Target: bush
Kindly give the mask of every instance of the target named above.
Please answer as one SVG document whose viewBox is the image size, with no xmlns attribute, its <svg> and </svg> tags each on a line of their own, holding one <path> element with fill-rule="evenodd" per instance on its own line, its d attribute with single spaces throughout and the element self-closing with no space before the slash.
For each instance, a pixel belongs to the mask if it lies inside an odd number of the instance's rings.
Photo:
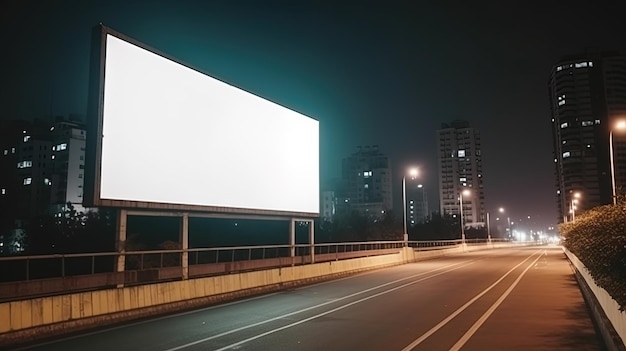
<svg viewBox="0 0 626 351">
<path fill-rule="evenodd" d="M 622 199 L 615 205 L 608 205 L 594 208 L 576 217 L 575 221 L 559 225 L 559 230 L 564 239 L 564 246 L 579 258 L 588 269 L 596 284 L 604 289 L 617 301 L 622 311 L 626 308 L 626 202 Z"/>
</svg>

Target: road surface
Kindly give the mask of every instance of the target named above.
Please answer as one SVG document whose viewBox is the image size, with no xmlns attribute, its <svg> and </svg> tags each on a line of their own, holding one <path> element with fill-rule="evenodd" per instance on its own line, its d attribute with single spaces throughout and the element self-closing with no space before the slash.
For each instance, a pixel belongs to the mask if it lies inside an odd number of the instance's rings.
<svg viewBox="0 0 626 351">
<path fill-rule="evenodd" d="M 435 259 L 372 271 L 337 280 L 163 317 L 106 328 L 22 348 L 30 350 L 118 350 L 160 350 L 164 351 L 193 350 L 471 350 L 602 350 L 603 346 L 596 332 L 572 271 L 561 249 L 555 245 L 506 249 L 488 250 Z"/>
</svg>

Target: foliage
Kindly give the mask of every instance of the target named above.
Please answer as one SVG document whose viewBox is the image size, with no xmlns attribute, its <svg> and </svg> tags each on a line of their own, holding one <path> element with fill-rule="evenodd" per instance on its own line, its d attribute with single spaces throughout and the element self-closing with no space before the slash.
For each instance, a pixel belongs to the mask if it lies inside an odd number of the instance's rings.
<svg viewBox="0 0 626 351">
<path fill-rule="evenodd" d="M 352 211 L 337 214 L 332 222 L 328 221 L 321 222 L 316 230 L 316 241 L 321 242 L 369 241 L 384 240 L 402 240 L 402 227 L 401 222 L 397 221 L 391 211 L 387 211 L 381 218 L 374 218 L 365 216 L 357 211 Z"/>
<path fill-rule="evenodd" d="M 36 254 L 102 252 L 114 251 L 115 246 L 115 219 L 111 212 L 105 209 L 85 213 L 76 211 L 72 204 L 68 203 L 65 210 L 60 217 L 47 216 L 37 218 L 25 224 L 25 254 L 31 255 Z"/>
<path fill-rule="evenodd" d="M 626 307 L 626 202 L 623 198 L 615 205 L 609 205 L 597 207 L 577 216 L 575 221 L 560 225 L 559 230 L 564 239 L 564 246 L 579 258 L 588 269 L 596 283 L 603 288 L 618 302 L 623 311 Z"/>
<path fill-rule="evenodd" d="M 409 229 L 409 240 L 449 240 L 460 239 L 461 235 L 459 219 L 447 214 L 432 213 L 430 219 Z"/>
</svg>

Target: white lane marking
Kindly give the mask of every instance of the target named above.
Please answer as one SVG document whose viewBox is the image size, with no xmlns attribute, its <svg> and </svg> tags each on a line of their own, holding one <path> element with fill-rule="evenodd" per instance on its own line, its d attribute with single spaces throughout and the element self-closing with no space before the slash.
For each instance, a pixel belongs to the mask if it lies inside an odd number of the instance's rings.
<svg viewBox="0 0 626 351">
<path fill-rule="evenodd" d="M 517 285 L 522 278 L 527 272 L 530 268 L 534 267 L 536 263 L 543 256 L 538 256 L 533 263 L 528 266 L 510 286 L 498 299 L 470 328 L 450 349 L 450 351 L 458 351 L 464 345 L 499 306 L 506 298 Z"/>
<path fill-rule="evenodd" d="M 529 256 L 521 262 L 512 268 L 495 282 L 487 288 L 466 303 L 435 326 L 421 336 L 406 347 L 401 350 L 403 351 L 407 351 L 411 350 L 429 337 L 449 322 L 468 307 L 493 288 L 512 272 L 537 253 L 542 250 L 539 250 L 534 252 Z"/>
<path fill-rule="evenodd" d="M 421 273 L 390 282 L 339 298 L 300 310 L 289 313 L 256 323 L 231 330 L 189 343 L 165 350 L 163 351 L 176 351 L 233 333 L 253 327 L 275 321 L 330 304 L 369 292 L 393 284 L 406 280 L 450 267 L 457 266 L 453 268 L 416 280 L 352 302 L 294 323 L 263 333 L 224 347 L 217 350 L 224 350 L 262 337 L 300 324 L 323 316 L 335 312 L 353 305 L 370 299 L 414 284 L 437 276 L 469 265 L 474 263 L 482 258 L 459 263 L 456 263 L 429 271 Z"/>
</svg>

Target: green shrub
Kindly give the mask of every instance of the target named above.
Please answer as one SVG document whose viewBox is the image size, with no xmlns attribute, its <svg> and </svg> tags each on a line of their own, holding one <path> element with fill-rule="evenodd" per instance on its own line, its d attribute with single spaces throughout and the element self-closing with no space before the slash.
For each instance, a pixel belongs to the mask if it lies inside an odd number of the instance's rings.
<svg viewBox="0 0 626 351">
<path fill-rule="evenodd" d="M 603 288 L 617 301 L 622 311 L 626 308 L 626 201 L 622 200 L 615 205 L 608 205 L 594 208 L 576 217 L 575 221 L 559 225 L 559 230 L 564 239 L 564 246 L 578 257 L 588 269 L 596 284 Z"/>
</svg>

